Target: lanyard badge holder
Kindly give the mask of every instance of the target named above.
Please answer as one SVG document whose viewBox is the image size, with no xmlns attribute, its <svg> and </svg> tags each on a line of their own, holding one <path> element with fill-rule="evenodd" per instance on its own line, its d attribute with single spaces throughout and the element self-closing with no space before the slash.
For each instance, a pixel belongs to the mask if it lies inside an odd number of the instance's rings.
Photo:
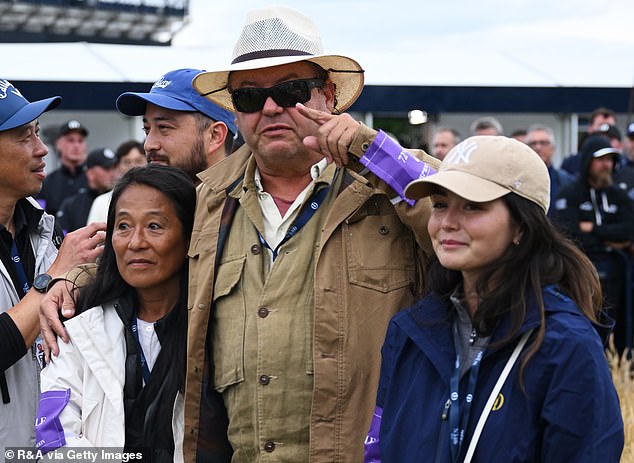
<svg viewBox="0 0 634 463">
<path fill-rule="evenodd" d="M 450 399 L 452 404 L 449 416 L 451 433 L 450 438 L 452 461 L 457 462 L 458 460 L 466 426 L 468 421 L 468 417 L 475 387 L 475 383 L 472 384 L 473 379 L 477 377 L 477 371 L 479 368 L 482 352 L 479 352 L 472 365 L 472 370 L 470 376 L 468 389 L 465 399 L 465 408 L 463 412 L 463 416 L 460 416 L 459 406 L 454 410 L 454 392 L 457 394 L 457 382 L 454 389 L 454 375 L 459 379 L 459 351 L 457 350 L 456 368 L 452 377 L 451 386 L 452 390 Z M 470 463 L 473 457 L 477 444 L 494 403 L 516 361 L 533 331 L 533 328 L 523 334 L 505 365 L 497 381 L 492 390 L 480 416 L 469 444 L 463 463 Z M 459 397 L 458 395 L 455 404 L 458 404 Z M 476 370 L 475 375 L 473 371 L 475 365 Z"/>
</svg>

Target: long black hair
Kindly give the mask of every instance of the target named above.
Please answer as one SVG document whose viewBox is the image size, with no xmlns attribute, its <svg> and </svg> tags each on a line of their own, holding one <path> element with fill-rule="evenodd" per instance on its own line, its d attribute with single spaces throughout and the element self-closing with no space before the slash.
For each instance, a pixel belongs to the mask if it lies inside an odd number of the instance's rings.
<svg viewBox="0 0 634 463">
<path fill-rule="evenodd" d="M 478 307 L 473 318 L 473 325 L 484 334 L 490 334 L 501 317 L 508 314 L 511 321 L 510 334 L 500 344 L 508 343 L 517 335 L 526 317 L 526 297 L 531 291 L 537 302 L 541 324 L 522 361 L 522 373 L 526 364 L 539 348 L 543 340 L 545 331 L 545 312 L 541 289 L 545 285 L 555 285 L 578 305 L 583 314 L 593 322 L 597 322 L 601 306 L 602 293 L 598 275 L 592 263 L 576 245 L 557 230 L 538 205 L 513 193 L 502 197 L 514 222 L 519 225 L 522 232 L 520 243 L 516 246 L 511 243 L 503 255 L 484 269 L 476 283 L 476 291 L 479 297 Z M 427 278 L 428 289 L 447 299 L 462 280 L 461 272 L 443 268 L 434 256 L 428 269 Z"/>
</svg>

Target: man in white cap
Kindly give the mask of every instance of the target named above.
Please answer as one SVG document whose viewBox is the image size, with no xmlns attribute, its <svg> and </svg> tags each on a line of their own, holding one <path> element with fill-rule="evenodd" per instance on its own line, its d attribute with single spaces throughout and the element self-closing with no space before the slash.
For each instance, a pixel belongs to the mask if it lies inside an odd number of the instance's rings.
<svg viewBox="0 0 634 463">
<path fill-rule="evenodd" d="M 101 253 L 105 227 L 103 222 L 67 235 L 62 244 L 62 237 L 55 232 L 54 217 L 44 212 L 32 196 L 40 191 L 45 175 L 45 157 L 49 151 L 40 138 L 38 119 L 42 113 L 54 109 L 61 102 L 61 96 L 30 102 L 7 80 L 0 79 L 0 182 L 0 353 L 0 397 L 0 447 L 7 461 L 13 458 L 21 459 L 18 450 L 10 447 L 35 448 L 34 426 L 39 393 L 39 374 L 43 358 L 41 340 L 38 336 L 39 330 L 38 307 L 51 280 L 76 265 L 95 260 Z"/>
<path fill-rule="evenodd" d="M 86 172 L 87 143 L 86 139 L 89 133 L 86 127 L 77 120 L 69 120 L 60 126 L 55 142 L 55 147 L 61 165 L 47 176 L 40 192 L 35 196 L 48 213 L 55 215 L 59 209 L 62 202 L 67 198 L 77 193 L 85 191 L 88 186 Z"/>
<path fill-rule="evenodd" d="M 246 145 L 201 175 L 195 224 L 190 246 L 189 329 L 187 381 L 185 400 L 185 462 L 202 461 L 208 454 L 210 434 L 206 428 L 213 419 L 205 410 L 206 396 L 214 389 L 222 394 L 229 416 L 228 436 L 234 451 L 232 462 L 282 461 L 357 462 L 363 459 L 363 440 L 372 416 L 378 380 L 381 347 L 390 317 L 421 295 L 425 260 L 430 251 L 426 226 L 430 203 L 406 201 L 402 190 L 410 180 L 433 173 L 439 162 L 425 153 L 405 150 L 383 132 L 375 132 L 342 113 L 355 102 L 363 87 L 363 70 L 355 60 L 344 56 L 323 54 L 318 30 L 311 20 L 291 9 L 280 7 L 251 12 L 234 51 L 233 63 L 223 71 L 202 73 L 193 80 L 194 88 L 212 101 L 236 112 L 236 121 Z"/>
</svg>

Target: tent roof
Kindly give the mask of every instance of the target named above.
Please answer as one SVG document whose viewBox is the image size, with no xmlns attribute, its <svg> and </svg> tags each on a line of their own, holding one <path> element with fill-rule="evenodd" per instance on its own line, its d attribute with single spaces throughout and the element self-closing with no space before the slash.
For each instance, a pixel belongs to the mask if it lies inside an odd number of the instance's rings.
<svg viewBox="0 0 634 463">
<path fill-rule="evenodd" d="M 355 57 L 366 70 L 366 84 L 375 85 L 452 86 L 579 87 L 631 87 L 634 74 L 634 56 L 627 46 L 590 59 L 580 50 L 577 54 L 546 53 L 542 50 L 535 50 L 534 56 L 525 54 L 520 57 L 504 52 L 486 49 L 473 52 L 447 44 L 430 43 L 417 53 L 404 49 L 387 53 L 360 47 Z M 216 47 L 115 45 L 78 42 L 44 44 L 38 43 L 0 44 L 0 53 L 3 57 L 2 77 L 10 80 L 72 82 L 153 82 L 168 70 L 184 67 L 192 67 L 210 70 L 223 68 L 229 61 L 227 50 Z"/>
</svg>

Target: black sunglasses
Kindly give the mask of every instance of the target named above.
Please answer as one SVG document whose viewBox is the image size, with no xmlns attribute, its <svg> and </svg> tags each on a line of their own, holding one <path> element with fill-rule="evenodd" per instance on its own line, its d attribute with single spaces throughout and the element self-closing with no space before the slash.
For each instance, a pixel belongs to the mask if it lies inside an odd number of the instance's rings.
<svg viewBox="0 0 634 463">
<path fill-rule="evenodd" d="M 304 103 L 310 100 L 311 96 L 311 89 L 323 87 L 324 79 L 314 78 L 312 79 L 300 79 L 283 82 L 268 88 L 248 87 L 234 89 L 231 93 L 232 100 L 235 108 L 238 112 L 251 113 L 261 111 L 268 97 L 273 98 L 277 105 L 287 108 L 293 107 L 298 103 Z"/>
</svg>

